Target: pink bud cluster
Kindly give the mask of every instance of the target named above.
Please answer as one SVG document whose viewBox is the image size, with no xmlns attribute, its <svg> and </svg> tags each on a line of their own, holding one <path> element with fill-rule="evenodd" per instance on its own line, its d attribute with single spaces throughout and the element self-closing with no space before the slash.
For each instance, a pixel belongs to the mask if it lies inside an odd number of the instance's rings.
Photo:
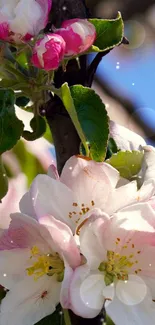
<svg viewBox="0 0 155 325">
<path fill-rule="evenodd" d="M 94 26 L 89 22 L 85 19 L 72 19 L 67 21 L 63 22 L 62 27 L 59 29 L 55 30 L 55 33 L 50 33 L 46 34 L 43 38 L 39 39 L 36 43 L 33 50 L 32 61 L 33 65 L 39 68 L 45 69 L 46 71 L 58 69 L 60 63 L 64 57 L 72 57 L 84 52 L 89 49 L 94 42 L 96 35 L 96 31 Z"/>
</svg>

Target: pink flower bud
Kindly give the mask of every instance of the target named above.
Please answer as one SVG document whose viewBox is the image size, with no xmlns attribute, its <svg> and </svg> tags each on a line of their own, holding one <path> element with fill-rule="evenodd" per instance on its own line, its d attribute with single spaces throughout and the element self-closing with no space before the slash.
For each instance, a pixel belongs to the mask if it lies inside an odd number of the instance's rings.
<svg viewBox="0 0 155 325">
<path fill-rule="evenodd" d="M 92 46 L 96 37 L 96 32 L 95 28 L 88 20 L 84 19 L 72 19 L 70 20 L 64 21 L 61 28 L 57 30 L 56 29 L 56 33 L 62 36 L 66 43 L 66 47 L 65 56 L 73 56 L 80 53 L 84 52 Z"/>
<path fill-rule="evenodd" d="M 65 53 L 65 49 L 66 45 L 64 40 L 60 35 L 54 34 L 47 34 L 41 39 L 37 41 L 34 47 L 33 52 L 32 58 L 32 62 L 36 67 L 47 70 L 47 71 L 52 70 L 54 70 L 58 68 L 60 63 L 63 58 Z"/>
</svg>

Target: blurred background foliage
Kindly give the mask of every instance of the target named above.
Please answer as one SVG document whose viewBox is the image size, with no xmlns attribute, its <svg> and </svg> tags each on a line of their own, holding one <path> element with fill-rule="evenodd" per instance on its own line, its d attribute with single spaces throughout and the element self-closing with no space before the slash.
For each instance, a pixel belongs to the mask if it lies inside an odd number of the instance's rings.
<svg viewBox="0 0 155 325">
<path fill-rule="evenodd" d="M 155 144 L 155 104 L 154 95 L 155 73 L 155 61 L 154 57 L 155 47 L 155 0 L 87 0 L 87 6 L 90 10 L 92 17 L 110 18 L 116 18 L 118 10 L 122 13 L 123 18 L 125 22 L 125 34 L 129 40 L 130 45 L 123 45 L 115 49 L 105 56 L 98 68 L 94 82 L 93 87 L 101 97 L 107 108 L 110 118 L 136 132 L 143 136 L 149 144 Z M 52 138 L 48 127 L 45 136 L 33 142 L 29 142 L 22 140 L 10 151 L 3 154 L 3 161 L 10 180 L 9 187 L 9 192 L 0 205 L 0 221 L 2 216 L 8 217 L 9 213 L 18 210 L 18 204 L 19 200 L 31 183 L 33 178 L 39 173 L 46 173 L 49 165 L 55 162 L 55 157 L 54 148 L 52 144 Z M 18 117 L 24 121 L 26 130 L 31 130 L 29 123 L 32 117 L 29 106 L 24 110 L 20 109 L 16 107 Z M 92 61 L 93 56 L 91 54 L 87 61 Z M 25 60 L 22 56 L 18 60 Z"/>
</svg>

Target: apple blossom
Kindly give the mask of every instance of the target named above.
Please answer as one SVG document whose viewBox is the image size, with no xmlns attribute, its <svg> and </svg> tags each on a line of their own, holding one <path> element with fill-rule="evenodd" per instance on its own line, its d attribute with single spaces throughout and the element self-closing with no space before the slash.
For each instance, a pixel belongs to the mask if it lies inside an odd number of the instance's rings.
<svg viewBox="0 0 155 325">
<path fill-rule="evenodd" d="M 137 325 L 143 325 L 148 324 L 153 325 L 155 317 L 155 305 L 152 301 L 155 297 L 155 213 L 151 207 L 146 203 L 141 203 L 123 209 L 111 217 L 97 209 L 93 211 L 92 215 L 82 228 L 79 237 L 81 251 L 87 260 L 86 264 L 78 267 L 75 271 L 71 281 L 70 291 L 71 307 L 74 313 L 86 318 L 92 318 L 98 315 L 104 304 L 107 312 L 115 323 L 115 325 L 128 325 L 132 324 Z M 139 313 L 135 310 L 137 305 Z M 143 300 L 146 302 L 145 306 Z"/>
<path fill-rule="evenodd" d="M 77 19 L 71 19 L 63 22 L 61 28 L 57 30 L 56 29 L 56 33 L 62 36 L 66 43 L 65 57 L 66 56 L 73 56 L 79 54 L 88 50 L 93 44 L 96 37 L 96 31 L 94 25 L 89 22 L 88 20 L 84 19 L 79 19 L 75 18 Z"/>
<path fill-rule="evenodd" d="M 50 70 L 54 70 L 58 68 L 60 63 L 63 58 L 65 53 L 65 49 L 66 45 L 65 42 L 61 36 L 56 34 L 46 34 L 45 36 L 37 41 L 33 49 L 32 62 L 36 67 L 47 70 L 48 71 Z"/>
<path fill-rule="evenodd" d="M 12 324 L 13 325 L 33 325 L 41 319 L 55 311 L 56 305 L 60 302 L 64 308 L 68 308 L 69 301 L 68 299 L 70 279 L 73 273 L 74 268 L 80 265 L 81 259 L 79 251 L 76 245 L 71 231 L 68 226 L 52 217 L 46 219 L 45 215 L 41 225 L 34 219 L 28 216 L 18 213 L 16 213 L 10 216 L 12 220 L 10 224 L 9 229 L 4 232 L 0 239 L 0 284 L 9 290 L 1 304 L 0 323 L 2 325 Z"/>
<path fill-rule="evenodd" d="M 29 191 L 23 197 L 20 202 L 20 209 L 22 213 L 31 215 L 38 220 L 40 220 L 46 215 L 51 215 L 69 225 L 74 233 L 78 233 L 85 222 L 89 217 L 93 208 L 99 208 L 110 215 L 119 210 L 134 203 L 149 201 L 155 192 L 155 181 L 151 179 L 146 181 L 138 191 L 137 188 L 137 182 L 133 181 L 119 187 L 116 187 L 120 180 L 119 172 L 111 166 L 104 162 L 100 163 L 90 160 L 80 156 L 72 156 L 66 163 L 62 171 L 61 176 L 59 180 L 55 166 L 51 167 L 50 166 L 49 175 L 38 175 L 34 180 Z"/>
<path fill-rule="evenodd" d="M 30 38 L 30 37 L 38 34 L 40 30 L 46 26 L 48 19 L 48 15 L 52 4 L 51 0 L 27 0 L 26 2 L 23 0 L 11 0 L 13 1 L 7 0 L 3 1 L 1 0 L 0 3 L 0 39 L 6 40 L 10 41 L 15 40 L 22 38 Z"/>
</svg>

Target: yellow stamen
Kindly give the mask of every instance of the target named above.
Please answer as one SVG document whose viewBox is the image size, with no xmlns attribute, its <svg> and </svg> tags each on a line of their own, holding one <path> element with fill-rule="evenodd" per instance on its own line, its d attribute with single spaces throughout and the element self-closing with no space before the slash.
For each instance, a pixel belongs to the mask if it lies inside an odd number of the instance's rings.
<svg viewBox="0 0 155 325">
<path fill-rule="evenodd" d="M 63 274 L 64 270 L 64 263 L 61 259 L 58 253 L 53 254 L 41 255 L 41 254 L 38 247 L 37 246 L 33 246 L 31 250 L 31 255 L 32 253 L 31 260 L 33 257 L 34 261 L 34 262 L 32 266 L 27 268 L 27 274 L 30 276 L 34 275 L 34 279 L 36 280 L 40 277 L 44 275 L 52 276 L 55 274 L 59 277 Z"/>
</svg>

